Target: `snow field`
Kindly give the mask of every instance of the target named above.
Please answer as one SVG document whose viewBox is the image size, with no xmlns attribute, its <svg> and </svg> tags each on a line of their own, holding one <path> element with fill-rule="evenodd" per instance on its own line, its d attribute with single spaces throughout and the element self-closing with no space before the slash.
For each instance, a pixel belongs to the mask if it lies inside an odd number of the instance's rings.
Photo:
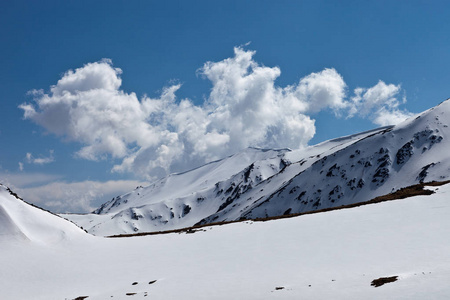
<svg viewBox="0 0 450 300">
<path fill-rule="evenodd" d="M 348 209 L 265 222 L 248 221 L 220 226 L 206 227 L 201 231 L 115 239 L 88 236 L 66 239 L 64 243 L 37 243 L 25 241 L 3 244 L 0 248 L 0 299 L 73 299 L 79 296 L 87 296 L 91 299 L 413 299 L 447 299 L 450 294 L 450 220 L 448 216 L 450 212 L 450 185 L 432 188 L 438 192 L 430 196 L 422 196 Z M 400 276 L 398 281 L 375 288 L 370 285 L 372 280 L 387 276 Z"/>
</svg>

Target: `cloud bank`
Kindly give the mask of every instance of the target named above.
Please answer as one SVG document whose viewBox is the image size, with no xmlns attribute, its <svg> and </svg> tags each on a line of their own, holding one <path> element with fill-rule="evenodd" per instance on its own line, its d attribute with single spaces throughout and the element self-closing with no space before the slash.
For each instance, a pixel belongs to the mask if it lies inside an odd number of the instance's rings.
<svg viewBox="0 0 450 300">
<path fill-rule="evenodd" d="M 402 103 L 397 97 L 401 89 L 400 85 L 386 84 L 382 81 L 370 88 L 356 88 L 349 100 L 347 96 L 347 87 L 341 75 L 333 68 L 304 76 L 298 83 L 283 87 L 275 85 L 275 81 L 281 74 L 279 67 L 268 67 L 257 63 L 254 59 L 255 52 L 236 47 L 233 57 L 217 62 L 207 62 L 197 72 L 212 83 L 210 94 L 203 104 L 197 106 L 189 99 L 176 99 L 176 91 L 182 87 L 178 84 L 166 87 L 158 98 L 143 97 L 139 100 L 135 93 L 127 93 L 120 89 L 122 70 L 113 67 L 111 60 L 105 59 L 65 73 L 62 77 L 47 93 L 41 90 L 29 92 L 34 96 L 34 103 L 21 104 L 25 118 L 33 121 L 52 133 L 83 145 L 75 154 L 80 158 L 95 160 L 111 158 L 120 162 L 113 166 L 113 172 L 132 172 L 148 179 L 165 175 L 170 172 L 179 171 L 234 153 L 249 146 L 264 147 L 283 147 L 298 148 L 306 146 L 315 133 L 315 123 L 310 115 L 327 109 L 339 116 L 352 116 L 369 117 L 375 124 L 386 125 L 388 121 L 398 122 L 409 116 L 408 112 L 399 110 L 398 106 Z"/>
</svg>

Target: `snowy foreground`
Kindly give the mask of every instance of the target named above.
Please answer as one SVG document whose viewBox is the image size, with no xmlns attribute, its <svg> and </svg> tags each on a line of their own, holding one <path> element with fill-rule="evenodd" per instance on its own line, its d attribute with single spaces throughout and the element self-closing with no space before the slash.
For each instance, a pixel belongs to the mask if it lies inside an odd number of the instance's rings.
<svg viewBox="0 0 450 300">
<path fill-rule="evenodd" d="M 264 222 L 248 221 L 219 226 L 207 227 L 193 233 L 175 233 L 126 238 L 107 238 L 91 236 L 61 218 L 30 206 L 12 196 L 4 187 L 0 185 L 0 299 L 74 299 L 84 295 L 91 299 L 450 299 L 450 185 L 437 187 L 428 187 L 437 192 L 430 196 L 421 196 L 347 209 Z M 375 287 L 371 286 L 372 279 L 398 275 L 398 281 Z"/>
</svg>

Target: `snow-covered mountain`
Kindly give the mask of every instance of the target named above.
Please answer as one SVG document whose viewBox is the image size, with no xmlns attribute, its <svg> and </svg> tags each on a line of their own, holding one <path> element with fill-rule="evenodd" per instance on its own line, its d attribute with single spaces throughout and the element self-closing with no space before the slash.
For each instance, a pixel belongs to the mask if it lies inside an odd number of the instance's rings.
<svg viewBox="0 0 450 300">
<path fill-rule="evenodd" d="M 449 178 L 450 170 L 450 127 L 450 99 L 439 105 L 399 124 L 332 140 L 300 150 L 272 150 L 249 148 L 237 154 L 184 173 L 170 175 L 147 187 L 139 187 L 130 193 L 115 198 L 104 204 L 91 215 L 63 215 L 95 235 L 109 235 L 125 233 L 160 231 L 216 222 L 267 217 L 304 212 L 365 201 L 423 181 L 442 181 Z"/>
</svg>

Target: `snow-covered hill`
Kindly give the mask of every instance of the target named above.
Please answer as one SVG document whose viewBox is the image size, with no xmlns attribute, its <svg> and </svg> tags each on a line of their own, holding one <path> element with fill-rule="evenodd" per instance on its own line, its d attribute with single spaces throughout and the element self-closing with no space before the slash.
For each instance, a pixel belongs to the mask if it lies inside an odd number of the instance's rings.
<svg viewBox="0 0 450 300">
<path fill-rule="evenodd" d="M 25 239 L 0 241 L 0 299 L 10 300 L 99 299 L 359 299 L 448 299 L 450 292 L 450 217 L 450 185 L 427 187 L 437 193 L 427 196 L 421 196 L 346 209 L 264 222 L 247 221 L 219 226 L 208 226 L 196 231 L 125 238 L 106 238 L 98 237 L 66 239 L 55 242 L 32 243 Z M 34 226 L 39 227 L 44 223 L 51 223 L 53 228 L 45 229 L 59 231 L 71 224 L 46 212 L 30 209 L 25 216 L 34 220 Z M 8 212 L 12 212 L 10 202 L 22 203 L 1 191 L 0 203 Z M 15 222 L 20 229 L 21 214 L 15 208 L 7 222 Z M 387 278 L 395 281 L 376 287 L 371 285 L 373 280 Z M 16 232 L 15 228 L 11 227 L 6 233 Z M 0 222 L 5 225 L 3 214 Z"/>
<path fill-rule="evenodd" d="M 441 181 L 449 178 L 450 158 L 448 151 L 450 147 L 450 101 L 448 100 L 435 107 L 394 127 L 386 127 L 325 142 L 305 149 L 295 150 L 270 150 L 250 148 L 232 156 L 184 173 L 171 175 L 147 187 L 139 187 L 131 193 L 117 197 L 97 209 L 93 215 L 64 215 L 95 235 L 102 235 L 167 230 L 215 222 L 258 218 L 303 212 L 365 201 L 419 182 L 435 180 Z"/>
<path fill-rule="evenodd" d="M 89 238 L 90 236 L 74 224 L 58 216 L 31 205 L 21 200 L 13 191 L 1 184 L 0 185 L 0 244 L 5 245 L 14 241 L 16 242 L 23 241 L 27 243 L 36 243 L 46 245 L 59 243 L 69 240 L 83 238 Z"/>
</svg>

